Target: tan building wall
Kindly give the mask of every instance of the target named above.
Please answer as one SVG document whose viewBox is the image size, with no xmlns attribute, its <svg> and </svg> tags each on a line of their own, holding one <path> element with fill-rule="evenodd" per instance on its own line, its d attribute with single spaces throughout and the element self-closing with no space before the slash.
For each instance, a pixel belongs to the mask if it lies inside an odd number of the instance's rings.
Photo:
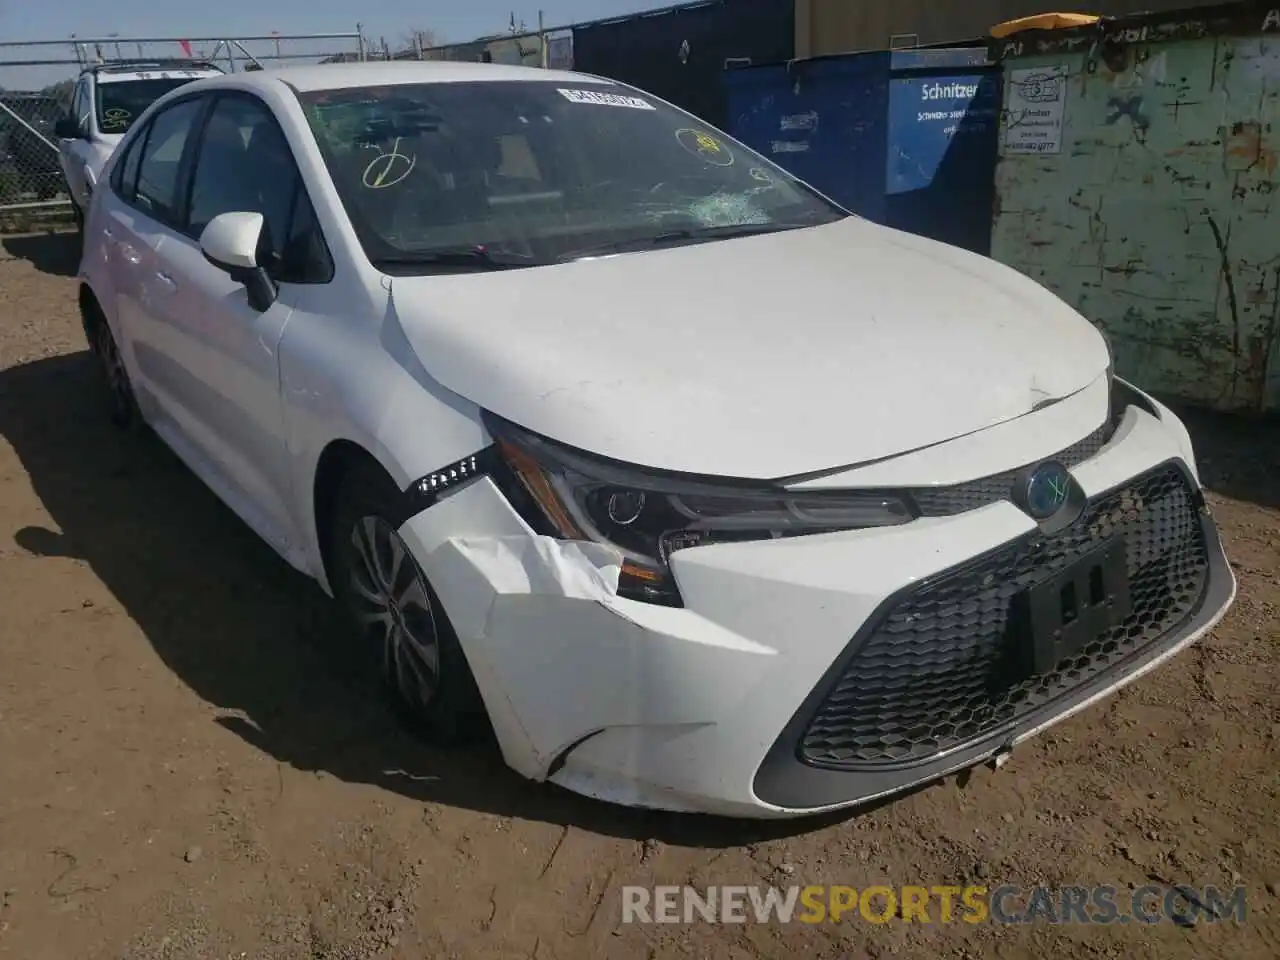
<svg viewBox="0 0 1280 960">
<path fill-rule="evenodd" d="M 1004 21 L 1047 12 L 1071 12 L 1116 16 L 1145 10 L 1158 11 L 1197 6 L 1197 0 L 1094 0 L 1079 4 L 1056 4 L 1050 0 L 796 0 L 796 58 L 838 53 L 964 40 L 986 36 L 991 26 Z"/>
</svg>

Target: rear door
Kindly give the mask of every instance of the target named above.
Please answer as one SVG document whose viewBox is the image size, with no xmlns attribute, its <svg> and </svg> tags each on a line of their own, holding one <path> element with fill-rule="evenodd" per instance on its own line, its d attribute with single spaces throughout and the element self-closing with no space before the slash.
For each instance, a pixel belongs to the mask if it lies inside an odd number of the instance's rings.
<svg viewBox="0 0 1280 960">
<path fill-rule="evenodd" d="M 210 101 L 209 95 L 197 95 L 175 101 L 153 116 L 125 148 L 128 152 L 115 167 L 111 192 L 93 226 L 103 230 L 105 255 L 110 260 L 120 341 L 140 402 L 149 401 L 148 417 L 181 423 L 180 381 L 170 359 L 169 319 L 199 308 L 182 300 L 184 295 L 165 268 L 160 254 L 165 243 L 183 240 L 175 226 L 181 222 L 184 192 L 182 187 L 196 130 Z"/>
</svg>

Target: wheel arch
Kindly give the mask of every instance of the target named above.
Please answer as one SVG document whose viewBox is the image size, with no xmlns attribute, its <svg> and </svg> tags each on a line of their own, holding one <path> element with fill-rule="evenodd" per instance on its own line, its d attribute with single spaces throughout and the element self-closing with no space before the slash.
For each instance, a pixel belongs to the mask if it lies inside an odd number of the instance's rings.
<svg viewBox="0 0 1280 960">
<path fill-rule="evenodd" d="M 345 438 L 336 438 L 329 441 L 320 453 L 312 478 L 312 504 L 311 519 L 322 577 L 321 584 L 327 591 L 332 592 L 331 572 L 331 540 L 330 519 L 337 504 L 337 497 L 344 479 L 353 471 L 360 468 L 376 469 L 386 475 L 389 481 L 398 486 L 395 472 L 364 446 L 356 441 Z"/>
<path fill-rule="evenodd" d="M 355 465 L 374 465 L 402 492 L 418 479 L 483 447 L 486 437 L 477 408 L 458 397 L 448 394 L 419 369 L 414 357 L 379 343 L 373 349 L 360 329 L 319 314 L 292 318 L 281 346 L 281 391 L 285 412 L 286 444 L 291 465 L 295 525 L 303 542 L 306 569 L 330 593 L 327 527 L 342 479 Z"/>
<path fill-rule="evenodd" d="M 95 332 L 99 324 L 107 322 L 105 313 L 96 295 L 88 283 L 81 281 L 78 291 L 78 304 L 83 330 L 90 350 L 96 353 L 97 349 Z"/>
</svg>

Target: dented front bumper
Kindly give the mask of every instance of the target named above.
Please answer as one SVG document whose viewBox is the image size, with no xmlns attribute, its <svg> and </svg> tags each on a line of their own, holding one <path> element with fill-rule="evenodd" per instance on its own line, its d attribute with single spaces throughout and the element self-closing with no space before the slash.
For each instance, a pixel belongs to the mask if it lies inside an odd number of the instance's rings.
<svg viewBox="0 0 1280 960">
<path fill-rule="evenodd" d="M 401 531 L 442 599 L 480 688 L 505 759 L 519 773 L 609 801 L 640 806 L 756 817 L 790 816 L 871 801 L 988 759 L 1147 671 L 1207 631 L 1221 617 L 1234 595 L 1235 583 L 1207 516 L 1195 519 L 1205 532 L 1206 585 L 1194 612 L 1159 637 L 1001 729 L 913 763 L 841 766 L 807 761 L 800 747 L 817 703 L 831 692 L 855 649 L 903 593 L 1035 534 L 1035 523 L 1007 501 L 951 517 L 922 519 L 903 526 L 761 542 L 722 544 L 678 551 L 670 562 L 686 607 L 655 607 L 616 595 L 620 557 L 605 545 L 553 540 L 532 533 L 489 479 L 482 477 L 407 521 Z M 1165 464 L 1184 464 L 1185 434 L 1133 407 L 1106 448 L 1072 472 L 1092 498 Z M 1190 491 L 1196 488 L 1189 470 L 1179 467 Z"/>
</svg>

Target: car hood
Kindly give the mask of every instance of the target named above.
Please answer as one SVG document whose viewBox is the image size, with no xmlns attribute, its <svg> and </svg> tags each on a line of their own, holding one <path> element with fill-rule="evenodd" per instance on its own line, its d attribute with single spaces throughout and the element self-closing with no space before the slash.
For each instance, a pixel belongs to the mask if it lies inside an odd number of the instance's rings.
<svg viewBox="0 0 1280 960">
<path fill-rule="evenodd" d="M 1105 372 L 1109 357 L 1105 340 L 1087 321 L 1038 284 L 988 258 L 850 217 L 829 225 L 528 269 L 395 278 L 392 282 L 393 309 L 425 370 L 447 388 L 502 417 L 563 443 L 630 463 L 677 471 L 747 478 L 781 478 L 866 462 L 925 447 L 1019 417 L 1086 387 Z"/>
</svg>

